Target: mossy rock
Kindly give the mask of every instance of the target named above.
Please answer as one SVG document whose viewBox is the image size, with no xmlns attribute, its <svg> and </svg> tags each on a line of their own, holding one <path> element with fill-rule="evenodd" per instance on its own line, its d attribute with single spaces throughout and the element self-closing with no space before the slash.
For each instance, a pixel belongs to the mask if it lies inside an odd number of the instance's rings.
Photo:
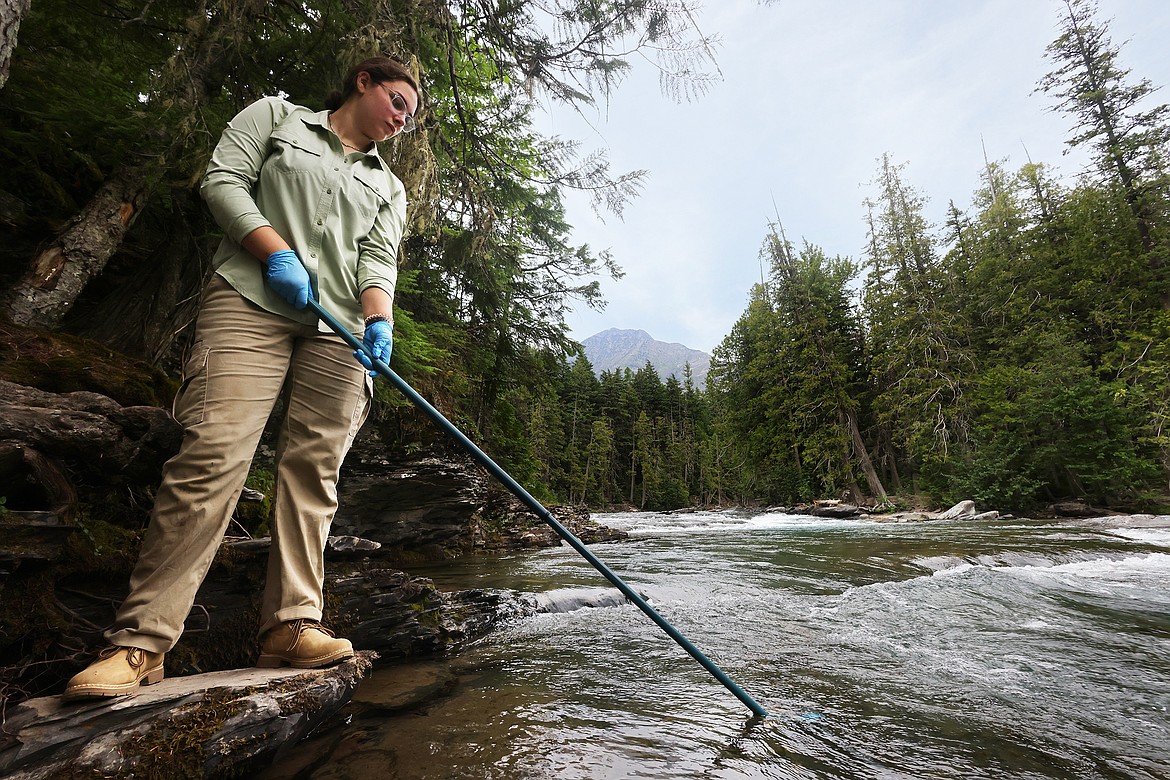
<svg viewBox="0 0 1170 780">
<path fill-rule="evenodd" d="M 75 336 L 19 326 L 0 319 L 0 379 L 48 392 L 61 393 L 84 391 L 102 394 L 125 406 L 145 406 L 168 407 L 178 387 L 177 382 L 146 362 L 128 357 L 94 341 Z"/>
</svg>

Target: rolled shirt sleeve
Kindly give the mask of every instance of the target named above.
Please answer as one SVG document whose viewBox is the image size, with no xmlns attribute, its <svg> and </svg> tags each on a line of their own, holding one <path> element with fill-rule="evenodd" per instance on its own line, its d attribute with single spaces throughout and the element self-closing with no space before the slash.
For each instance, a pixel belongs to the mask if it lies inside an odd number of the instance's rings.
<svg viewBox="0 0 1170 780">
<path fill-rule="evenodd" d="M 200 192 L 227 238 L 237 245 L 246 236 L 257 229 L 272 224 L 261 212 L 253 196 L 253 192 L 269 150 L 269 139 L 273 130 L 289 113 L 291 105 L 277 98 L 264 98 L 250 105 L 233 118 L 224 131 L 215 149 L 200 186 Z"/>
<path fill-rule="evenodd" d="M 358 270 L 358 287 L 360 291 L 373 287 L 381 288 L 393 297 L 397 276 L 397 249 L 404 231 L 406 207 L 405 192 L 400 182 L 391 175 L 393 185 L 390 202 L 380 208 L 369 234 L 359 242 Z"/>
</svg>

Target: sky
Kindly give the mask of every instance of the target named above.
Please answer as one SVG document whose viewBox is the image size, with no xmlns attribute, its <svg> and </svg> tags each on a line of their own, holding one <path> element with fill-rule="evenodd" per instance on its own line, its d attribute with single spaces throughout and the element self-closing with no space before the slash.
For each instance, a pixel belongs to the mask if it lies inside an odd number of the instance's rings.
<svg viewBox="0 0 1170 780">
<path fill-rule="evenodd" d="M 729 332 L 746 307 L 751 286 L 761 280 L 759 253 L 770 223 L 779 216 L 789 239 L 799 247 L 806 240 L 832 254 L 862 260 L 866 239 L 865 208 L 882 154 L 906 165 L 903 179 L 928 199 L 926 218 L 941 226 L 950 200 L 963 211 L 969 206 L 986 158 L 1016 169 L 1030 160 L 1047 164 L 1068 182 L 1085 170 L 1089 157 L 1080 148 L 1065 155 L 1074 120 L 1051 110 L 1054 99 L 1034 91 L 1040 79 L 1056 67 L 1044 50 L 1059 34 L 1061 0 L 776 0 L 767 6 L 754 0 L 707 0 L 694 17 L 703 33 L 720 37 L 715 56 L 722 78 L 694 102 L 675 103 L 661 92 L 656 68 L 639 61 L 603 110 L 585 120 L 566 108 L 547 104 L 536 126 L 545 133 L 580 141 L 584 150 L 607 149 L 614 173 L 647 169 L 643 190 L 619 217 L 594 214 L 585 195 L 572 194 L 565 200 L 574 243 L 609 250 L 626 275 L 619 280 L 601 279 L 608 305 L 600 314 L 580 304 L 566 319 L 577 341 L 609 328 L 642 329 L 657 339 L 711 352 Z M 1170 4 L 1166 0 L 1099 0 L 1099 19 L 1110 20 L 1110 39 L 1122 47 L 1119 64 L 1162 88 L 1155 101 L 1170 103 Z"/>
</svg>

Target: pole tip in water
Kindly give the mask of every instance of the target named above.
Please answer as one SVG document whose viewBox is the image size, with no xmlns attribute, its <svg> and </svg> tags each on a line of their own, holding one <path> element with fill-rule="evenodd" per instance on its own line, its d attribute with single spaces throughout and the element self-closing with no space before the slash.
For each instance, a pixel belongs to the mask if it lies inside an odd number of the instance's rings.
<svg viewBox="0 0 1170 780">
<path fill-rule="evenodd" d="M 819 721 L 824 719 L 824 715 L 820 713 L 812 712 L 804 712 L 799 716 L 801 720 L 808 721 Z"/>
</svg>

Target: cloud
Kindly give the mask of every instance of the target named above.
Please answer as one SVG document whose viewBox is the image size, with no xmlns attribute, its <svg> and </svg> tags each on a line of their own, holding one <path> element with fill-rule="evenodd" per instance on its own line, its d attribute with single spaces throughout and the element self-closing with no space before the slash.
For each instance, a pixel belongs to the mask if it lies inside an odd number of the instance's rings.
<svg viewBox="0 0 1170 780">
<path fill-rule="evenodd" d="M 761 5 L 754 0 L 719 0 L 699 14 L 700 28 L 723 38 L 717 57 L 725 79 L 695 103 L 674 104 L 660 94 L 657 77 L 650 67 L 637 68 L 592 128 L 564 110 L 551 108 L 547 130 L 582 140 L 585 147 L 608 146 L 615 171 L 649 168 L 645 190 L 620 219 L 596 220 L 583 197 L 567 199 L 576 242 L 609 249 L 627 273 L 623 280 L 602 282 L 610 305 L 604 313 L 574 312 L 567 321 L 578 340 L 609 327 L 643 329 L 658 339 L 709 351 L 721 341 L 744 310 L 751 285 L 759 280 L 758 250 L 777 211 L 794 243 L 806 239 L 831 253 L 860 258 L 865 248 L 864 200 L 883 152 L 908 165 L 906 179 L 929 198 L 928 217 L 941 223 L 950 199 L 964 209 L 978 184 L 985 157 L 1018 166 L 1026 155 L 1073 175 L 1085 166 L 1085 154 L 1061 155 L 1071 122 L 1050 110 L 1051 100 L 1032 91 L 1041 76 L 1053 68 L 1043 50 L 1056 36 L 1062 3 L 988 0 L 959 3 L 926 3 L 910 0 L 849 0 Z M 1170 64 L 1162 50 L 1170 21 L 1170 6 L 1158 0 L 1110 0 L 1102 12 L 1113 15 L 1112 36 L 1116 44 L 1130 38 L 1121 63 L 1159 85 L 1170 81 Z"/>
</svg>

